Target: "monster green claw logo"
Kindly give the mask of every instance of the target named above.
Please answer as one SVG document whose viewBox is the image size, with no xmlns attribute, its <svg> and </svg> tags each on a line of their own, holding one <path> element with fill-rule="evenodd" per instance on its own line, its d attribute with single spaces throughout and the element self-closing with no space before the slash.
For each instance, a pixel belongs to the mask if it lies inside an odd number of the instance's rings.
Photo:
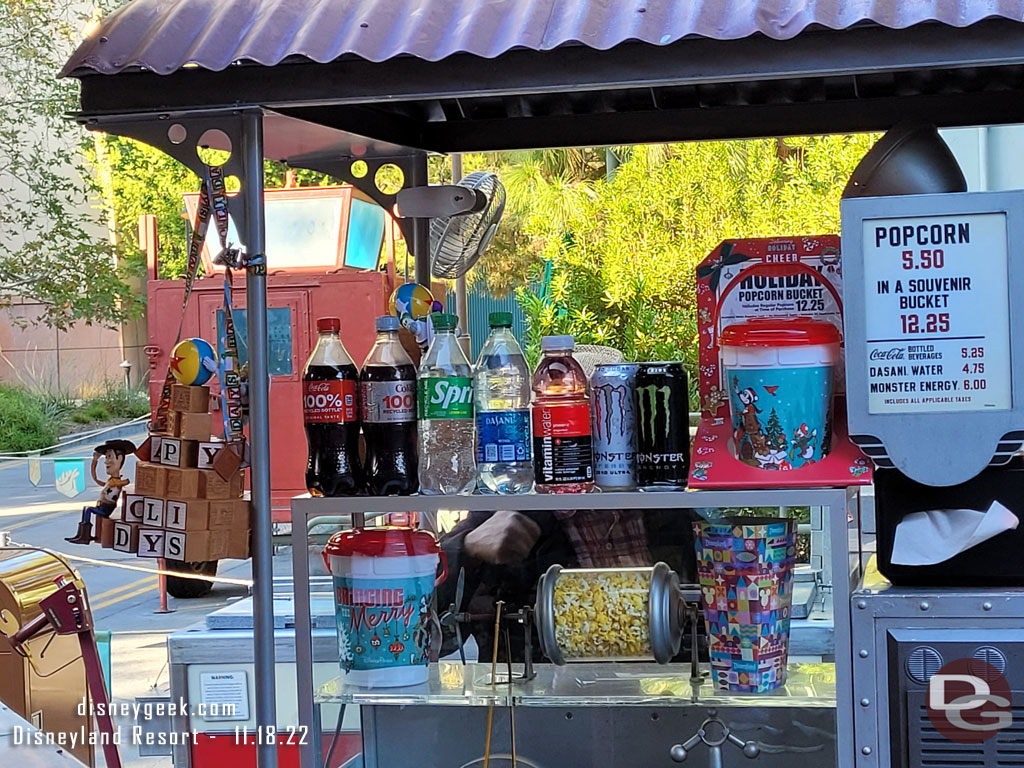
<svg viewBox="0 0 1024 768">
<path fill-rule="evenodd" d="M 663 399 L 665 412 L 664 435 L 667 439 L 669 435 L 671 418 L 670 387 L 666 385 L 659 387 L 651 385 L 638 388 L 638 395 L 641 408 L 641 427 L 643 427 L 644 405 L 645 396 L 647 399 L 646 414 L 648 418 L 649 426 L 647 431 L 650 438 L 655 437 L 655 428 L 657 416 L 657 402 L 659 397 Z"/>
</svg>

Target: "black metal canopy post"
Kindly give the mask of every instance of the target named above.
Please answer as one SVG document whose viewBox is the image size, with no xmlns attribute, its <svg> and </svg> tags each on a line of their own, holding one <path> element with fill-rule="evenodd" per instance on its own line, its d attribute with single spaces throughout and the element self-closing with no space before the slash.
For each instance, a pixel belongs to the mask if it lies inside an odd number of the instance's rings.
<svg viewBox="0 0 1024 768">
<path fill-rule="evenodd" d="M 415 280 L 429 289 L 431 280 L 430 273 L 430 219 L 416 218 L 413 224 L 413 241 L 411 245 L 414 254 L 415 274 Z M 426 153 L 418 153 L 412 159 L 410 176 L 405 185 L 411 187 L 426 186 L 428 182 L 428 166 Z"/>
<path fill-rule="evenodd" d="M 257 750 L 258 768 L 277 768 L 277 747 L 268 741 L 268 728 L 276 727 L 276 678 L 274 637 L 271 496 L 269 442 L 269 357 L 265 268 L 249 268 L 246 273 L 250 432 L 250 478 L 253 519 L 254 673 L 256 724 L 260 735 Z M 225 144 L 213 148 L 231 151 L 221 170 L 226 176 L 237 175 L 241 183 L 240 193 L 228 197 L 228 208 L 248 257 L 265 254 L 264 180 L 263 175 L 263 109 L 251 107 L 213 112 L 191 111 L 186 112 L 83 119 L 87 128 L 140 140 L 172 156 L 203 179 L 207 168 L 197 153 L 208 131 L 223 131 Z"/>
<path fill-rule="evenodd" d="M 250 480 L 253 521 L 254 643 L 256 718 L 258 724 L 276 726 L 276 703 L 273 562 L 269 434 L 269 361 L 266 274 L 265 266 L 249 268 L 246 278 L 251 460 Z M 241 130 L 243 184 L 246 189 L 246 245 L 249 258 L 265 256 L 265 230 L 262 114 L 254 111 L 243 114 Z M 277 768 L 277 745 L 263 733 L 257 743 L 257 768 Z"/>
</svg>

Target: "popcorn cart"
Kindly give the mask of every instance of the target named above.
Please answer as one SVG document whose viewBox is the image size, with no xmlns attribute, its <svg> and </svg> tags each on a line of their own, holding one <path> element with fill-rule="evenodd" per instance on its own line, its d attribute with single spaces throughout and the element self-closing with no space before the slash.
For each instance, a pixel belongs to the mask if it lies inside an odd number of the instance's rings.
<svg viewBox="0 0 1024 768">
<path fill-rule="evenodd" d="M 298 3 L 271 0 L 219 4 L 214 18 L 201 0 L 136 0 L 97 24 L 63 70 L 82 81 L 82 124 L 158 146 L 205 178 L 210 172 L 195 152 L 208 129 L 224 133 L 215 147 L 232 151 L 222 169 L 241 180 L 241 192 L 225 203 L 245 250 L 234 266 L 246 279 L 255 592 L 232 628 L 198 627 L 193 634 L 220 642 L 186 648 L 188 632 L 171 637 L 173 695 L 199 702 L 216 693 L 206 681 L 226 675 L 247 707 L 245 722 L 194 721 L 204 738 L 174 754 L 178 768 L 233 761 L 273 768 L 278 764 L 392 766 L 699 764 L 863 768 L 940 764 L 1013 765 L 1020 761 L 1016 727 L 999 715 L 1000 733 L 966 748 L 932 722 L 924 699 L 945 661 L 965 662 L 974 694 L 1004 713 L 1019 686 L 1013 631 L 1024 619 L 1019 592 L 999 578 L 978 590 L 956 585 L 907 588 L 864 580 L 872 532 L 889 521 L 872 514 L 873 467 L 900 471 L 925 486 L 967 482 L 1020 447 L 1024 380 L 1013 376 L 1024 334 L 1020 321 L 1019 201 L 913 194 L 964 192 L 963 176 L 924 169 L 929 131 L 891 134 L 847 191 L 904 197 L 857 201 L 843 212 L 843 237 L 797 232 L 793 238 L 723 239 L 695 274 L 701 347 L 700 420 L 686 492 L 307 498 L 292 499 L 292 580 L 275 595 L 271 542 L 271 405 L 263 162 L 266 157 L 330 174 L 397 214 L 421 283 L 429 282 L 432 250 L 429 215 L 401 204 L 382 167 L 397 165 L 405 187 L 428 199 L 428 154 L 884 130 L 907 118 L 945 127 L 1019 122 L 1024 30 L 1019 10 L 974 0 L 957 3 L 804 4 L 784 14 L 772 3 L 679 3 L 498 2 L 460 5 L 457 20 L 447 0 Z M 426 683 L 389 689 L 353 685 L 342 678 L 333 590 L 323 575 L 311 575 L 308 524 L 327 514 L 358 527 L 392 512 L 493 514 L 500 509 L 545 521 L 555 512 L 694 514 L 749 508 L 810 508 L 811 572 L 793 572 L 793 603 L 736 580 L 733 593 L 672 575 L 652 563 L 649 572 L 589 573 L 569 566 L 546 577 L 537 603 L 462 605 L 462 588 L 438 622 L 456 634 L 473 621 L 493 627 L 491 663 L 453 656 L 429 663 Z M 748 323 L 766 314 L 811 316 L 799 347 L 829 351 L 785 366 L 776 335 L 773 365 L 763 365 L 752 333 L 726 335 L 742 385 L 723 375 L 718 345 L 729 322 Z M 987 287 L 955 311 L 899 311 L 899 295 L 966 294 L 963 283 L 907 289 L 897 271 L 939 270 L 913 279 L 957 280 L 935 249 Z M 747 667 L 711 677 L 695 607 L 723 614 L 724 643 Z M 817 420 L 796 420 L 765 405 L 798 378 L 816 380 Z M 788 662 L 769 693 L 729 689 L 761 681 L 754 650 L 777 653 L 788 631 Z M 949 359 L 906 359 L 907 372 L 873 372 L 871 356 L 906 355 L 967 354 L 948 373 Z M 928 407 L 907 409 L 900 392 L 911 379 L 928 382 Z M 757 563 L 759 551 L 741 527 L 729 562 Z M 451 216 L 472 209 L 474 196 L 443 186 Z M 962 242 L 957 220 L 984 232 L 985 254 Z M 822 322 L 836 325 L 846 362 L 838 361 Z M 971 715 L 944 698 L 945 724 Z M 935 236 L 950 243 L 920 245 L 934 234 L 928 216 L 944 217 Z M 822 386 L 820 368 L 834 368 L 836 391 Z M 761 370 L 788 371 L 790 381 L 758 379 Z M 830 417 L 819 408 L 826 391 L 835 391 Z M 756 635 L 753 626 L 775 622 L 779 631 Z M 969 446 L 967 461 L 956 464 L 957 443 Z M 936 407 L 936 398 L 952 397 L 954 409 Z"/>
</svg>

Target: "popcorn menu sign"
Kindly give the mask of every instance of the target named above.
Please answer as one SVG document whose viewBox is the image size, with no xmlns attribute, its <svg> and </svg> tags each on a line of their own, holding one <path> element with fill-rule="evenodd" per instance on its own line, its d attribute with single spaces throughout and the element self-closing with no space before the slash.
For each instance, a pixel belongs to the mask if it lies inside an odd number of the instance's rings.
<svg viewBox="0 0 1024 768">
<path fill-rule="evenodd" d="M 881 466 L 894 466 L 916 481 L 939 487 L 970 480 L 990 464 L 1005 464 L 1020 446 L 1024 423 L 1024 377 L 1013 376 L 1024 357 L 1024 296 L 1018 295 L 1024 282 L 1024 191 L 1010 191 L 847 199 L 842 202 L 843 242 L 845 255 L 844 322 L 846 333 L 846 380 L 849 432 L 865 453 Z"/>
<path fill-rule="evenodd" d="M 867 358 L 868 410 L 872 414 L 917 412 L 1007 410 L 1011 403 L 1009 299 L 1005 213 L 881 219 L 863 221 L 863 254 Z"/>
</svg>

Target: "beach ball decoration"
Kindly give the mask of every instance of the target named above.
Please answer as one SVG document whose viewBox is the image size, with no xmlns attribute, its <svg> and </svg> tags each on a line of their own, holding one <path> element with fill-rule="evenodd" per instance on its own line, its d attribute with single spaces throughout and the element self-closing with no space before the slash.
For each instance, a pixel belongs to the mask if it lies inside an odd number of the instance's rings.
<svg viewBox="0 0 1024 768">
<path fill-rule="evenodd" d="M 392 294 L 389 304 L 389 311 L 400 319 L 404 320 L 408 319 L 417 320 L 427 317 L 431 312 L 441 311 L 441 303 L 435 300 L 430 291 L 425 286 L 415 283 L 405 283 L 397 288 Z"/>
<path fill-rule="evenodd" d="M 216 370 L 216 355 L 211 345 L 202 338 L 190 338 L 181 341 L 172 349 L 170 359 L 170 370 L 175 379 L 181 384 L 188 386 L 200 386 L 205 384 Z"/>
</svg>

